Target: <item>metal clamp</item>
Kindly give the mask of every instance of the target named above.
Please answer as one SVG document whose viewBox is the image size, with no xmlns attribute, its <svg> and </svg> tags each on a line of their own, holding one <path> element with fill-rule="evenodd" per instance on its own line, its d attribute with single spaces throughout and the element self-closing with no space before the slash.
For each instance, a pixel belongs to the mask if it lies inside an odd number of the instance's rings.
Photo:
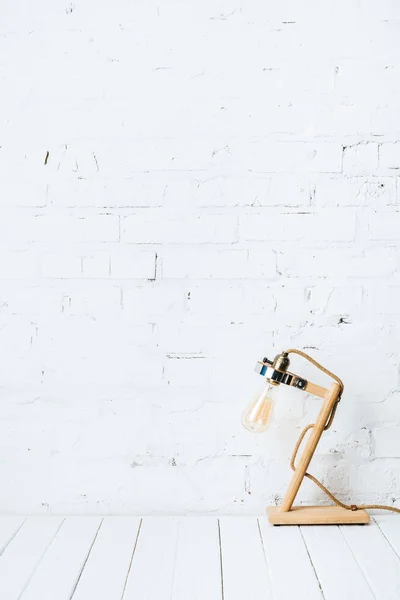
<svg viewBox="0 0 400 600">
<path fill-rule="evenodd" d="M 305 390 L 308 383 L 308 381 L 298 376 L 285 371 L 280 371 L 271 366 L 272 362 L 264 358 L 263 362 L 257 362 L 255 369 L 255 371 L 261 375 L 266 377 L 269 382 L 273 385 L 283 384 L 298 388 L 298 389 Z"/>
</svg>

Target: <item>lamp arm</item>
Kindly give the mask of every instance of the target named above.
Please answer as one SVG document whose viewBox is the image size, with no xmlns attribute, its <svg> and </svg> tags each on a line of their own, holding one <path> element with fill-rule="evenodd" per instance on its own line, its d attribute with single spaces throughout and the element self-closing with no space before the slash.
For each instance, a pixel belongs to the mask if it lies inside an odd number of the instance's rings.
<svg viewBox="0 0 400 600">
<path fill-rule="evenodd" d="M 324 367 L 314 359 L 304 352 L 300 350 L 296 349 L 288 349 L 285 354 L 296 354 L 302 357 L 315 366 L 320 370 L 335 380 L 338 385 L 340 389 L 338 400 L 339 401 L 344 389 L 344 385 L 342 380 L 336 375 L 325 367 Z M 324 397 L 326 398 L 326 394 Z"/>
<path fill-rule="evenodd" d="M 290 349 L 285 352 L 286 356 L 290 354 L 296 354 L 304 358 L 323 372 L 331 377 L 335 381 L 329 390 L 307 383 L 304 389 L 321 397 L 325 400 L 317 419 L 316 423 L 308 426 L 303 430 L 295 447 L 291 460 L 291 467 L 294 472 L 292 480 L 283 500 L 281 510 L 286 511 L 290 510 L 303 478 L 307 477 L 313 480 L 321 489 L 325 489 L 315 477 L 307 473 L 307 469 L 323 432 L 331 426 L 336 412 L 337 407 L 344 389 L 344 385 L 341 379 L 303 351 L 296 349 Z M 302 456 L 297 467 L 295 465 L 295 460 L 302 440 L 309 429 L 313 430 L 307 443 Z"/>
</svg>

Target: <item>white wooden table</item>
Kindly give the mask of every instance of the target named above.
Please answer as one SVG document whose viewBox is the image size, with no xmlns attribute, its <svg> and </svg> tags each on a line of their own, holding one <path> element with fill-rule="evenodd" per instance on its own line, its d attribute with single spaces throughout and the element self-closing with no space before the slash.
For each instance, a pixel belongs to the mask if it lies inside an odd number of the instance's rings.
<svg viewBox="0 0 400 600">
<path fill-rule="evenodd" d="M 400 600 L 400 517 L 387 515 L 374 518 L 370 526 L 271 527 L 264 518 L 242 517 L 181 517 L 104 517 L 50 517 L 34 518 L 0 517 L 0 600 L 203 600 L 292 600 L 373 600 Z"/>
</svg>

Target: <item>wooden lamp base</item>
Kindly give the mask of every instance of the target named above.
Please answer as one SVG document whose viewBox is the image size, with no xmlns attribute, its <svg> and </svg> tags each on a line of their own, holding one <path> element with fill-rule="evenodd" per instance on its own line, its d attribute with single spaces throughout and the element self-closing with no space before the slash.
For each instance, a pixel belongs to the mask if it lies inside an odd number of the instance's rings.
<svg viewBox="0 0 400 600">
<path fill-rule="evenodd" d="M 267 508 L 267 513 L 269 522 L 274 525 L 323 525 L 332 524 L 336 525 L 341 524 L 367 524 L 371 521 L 368 513 L 364 510 L 358 510 L 354 511 L 336 506 L 295 506 L 287 511 L 283 511 L 279 506 L 272 506 Z"/>
</svg>

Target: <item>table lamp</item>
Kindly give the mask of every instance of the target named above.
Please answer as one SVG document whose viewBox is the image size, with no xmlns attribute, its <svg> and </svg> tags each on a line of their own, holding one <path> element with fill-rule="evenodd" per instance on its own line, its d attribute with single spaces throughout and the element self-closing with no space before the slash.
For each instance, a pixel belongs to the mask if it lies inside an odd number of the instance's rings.
<svg viewBox="0 0 400 600">
<path fill-rule="evenodd" d="M 310 462 L 323 432 L 331 426 L 344 388 L 343 382 L 338 377 L 301 350 L 289 349 L 277 355 L 272 362 L 266 358 L 256 364 L 256 372 L 266 378 L 267 385 L 261 394 L 249 404 L 242 417 L 242 423 L 249 431 L 258 433 L 266 430 L 272 417 L 273 402 L 270 391 L 281 384 L 290 386 L 323 399 L 323 403 L 316 422 L 305 427 L 301 433 L 293 452 L 290 465 L 294 472 L 288 488 L 283 498 L 281 506 L 267 507 L 267 513 L 270 523 L 274 525 L 361 524 L 369 524 L 370 518 L 365 509 L 384 509 L 400 513 L 400 509 L 390 506 L 374 504 L 348 505 L 337 499 L 323 484 L 307 471 Z M 334 380 L 329 389 L 324 388 L 288 371 L 290 364 L 289 354 L 300 355 Z M 292 506 L 304 477 L 311 479 L 336 505 L 330 506 Z M 295 462 L 299 448 L 306 434 L 310 429 L 311 432 L 297 466 Z"/>
</svg>

